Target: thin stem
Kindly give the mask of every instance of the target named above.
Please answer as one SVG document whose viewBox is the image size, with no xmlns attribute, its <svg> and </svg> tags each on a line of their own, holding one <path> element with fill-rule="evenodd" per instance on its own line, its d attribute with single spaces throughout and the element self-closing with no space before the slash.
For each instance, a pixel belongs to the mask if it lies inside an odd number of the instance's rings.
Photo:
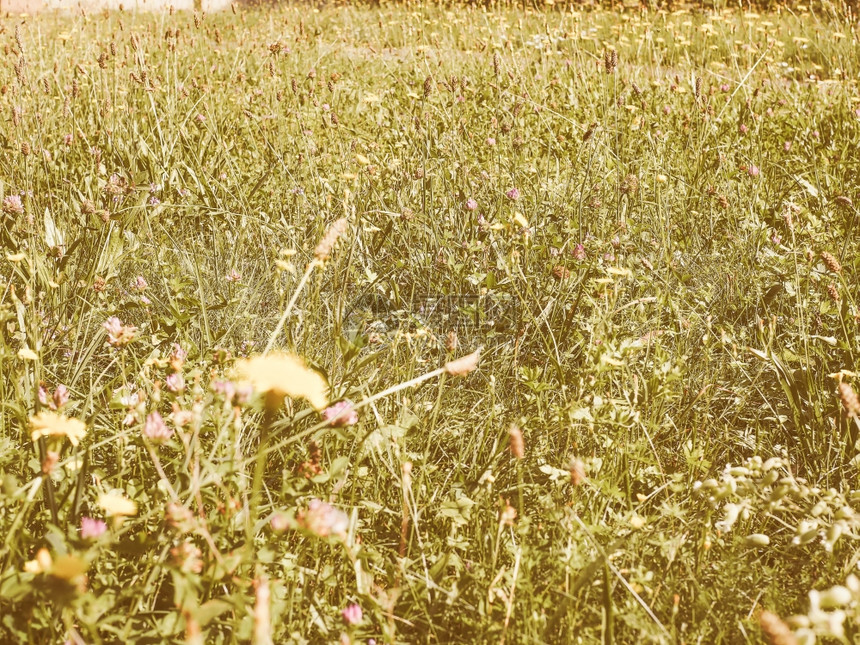
<svg viewBox="0 0 860 645">
<path fill-rule="evenodd" d="M 246 546 L 249 550 L 253 548 L 254 525 L 261 498 L 263 478 L 267 461 L 266 457 L 268 452 L 266 448 L 270 427 L 274 419 L 274 412 L 276 408 L 267 401 L 266 408 L 260 433 L 260 443 L 258 449 L 252 483 L 251 494 L 248 506 L 248 512 L 246 520 Z"/>
<path fill-rule="evenodd" d="M 264 356 L 268 354 L 271 350 L 294 306 L 300 293 L 303 289 L 313 270 L 317 265 L 317 261 L 311 261 L 308 265 L 301 279 L 285 309 L 262 354 Z"/>
<path fill-rule="evenodd" d="M 169 495 L 174 502 L 180 502 L 179 497 L 169 481 L 158 457 L 155 451 L 149 441 L 144 440 L 144 444 L 154 466 Z"/>
</svg>

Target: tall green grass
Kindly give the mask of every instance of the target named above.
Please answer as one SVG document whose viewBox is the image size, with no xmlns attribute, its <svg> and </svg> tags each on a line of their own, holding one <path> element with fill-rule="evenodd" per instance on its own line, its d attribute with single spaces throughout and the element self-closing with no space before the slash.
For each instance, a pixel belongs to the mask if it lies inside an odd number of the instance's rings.
<svg viewBox="0 0 860 645">
<path fill-rule="evenodd" d="M 318 8 L 299 5 L 215 15 L 109 13 L 5 18 L 0 74 L 2 239 L 0 493 L 0 640 L 11 642 L 230 642 L 697 643 L 777 642 L 788 616 L 800 642 L 856 631 L 857 443 L 857 146 L 860 139 L 856 25 L 832 12 L 585 12 L 430 7 Z M 304 366 L 254 372 L 256 391 L 240 378 L 238 360 L 268 352 L 301 356 Z M 326 403 L 349 400 L 358 414 L 328 421 L 313 408 L 318 374 L 330 385 Z M 341 217 L 347 228 L 328 254 L 317 245 Z M 481 360 L 472 372 L 449 365 L 480 348 Z M 63 435 L 80 428 L 51 414 L 82 421 L 87 431 L 77 445 Z"/>
</svg>

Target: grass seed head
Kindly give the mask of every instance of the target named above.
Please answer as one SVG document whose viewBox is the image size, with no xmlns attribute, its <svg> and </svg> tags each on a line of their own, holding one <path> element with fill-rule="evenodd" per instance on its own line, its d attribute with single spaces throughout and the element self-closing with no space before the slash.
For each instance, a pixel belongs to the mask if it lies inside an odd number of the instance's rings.
<svg viewBox="0 0 860 645">
<path fill-rule="evenodd" d="M 346 218 L 339 219 L 330 226 L 314 250 L 314 257 L 319 262 L 324 262 L 328 260 L 338 240 L 348 228 L 348 222 Z"/>
<path fill-rule="evenodd" d="M 837 258 L 830 253 L 826 251 L 822 251 L 820 254 L 821 259 L 822 259 L 829 270 L 834 273 L 839 273 L 842 271 L 842 267 L 840 263 Z"/>
<path fill-rule="evenodd" d="M 449 375 L 456 376 L 463 376 L 468 374 L 476 369 L 480 358 L 480 348 L 472 353 L 455 360 L 449 362 L 444 365 L 444 369 Z"/>
<path fill-rule="evenodd" d="M 609 49 L 604 52 L 604 66 L 606 74 L 611 74 L 615 72 L 618 64 L 618 55 L 616 49 Z"/>
</svg>

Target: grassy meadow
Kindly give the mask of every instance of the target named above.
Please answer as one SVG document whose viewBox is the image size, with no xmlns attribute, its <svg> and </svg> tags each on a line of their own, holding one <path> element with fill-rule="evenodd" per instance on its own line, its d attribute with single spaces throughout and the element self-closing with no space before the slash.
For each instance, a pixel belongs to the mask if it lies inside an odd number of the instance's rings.
<svg viewBox="0 0 860 645">
<path fill-rule="evenodd" d="M 858 275 L 860 102 L 857 22 L 831 8 L 749 12 L 469 8 L 414 4 L 372 7 L 290 5 L 217 14 L 50 13 L 0 18 L 0 237 L 0 535 L 0 643 L 636 643 L 848 643 L 860 640 L 860 409 Z"/>
</svg>

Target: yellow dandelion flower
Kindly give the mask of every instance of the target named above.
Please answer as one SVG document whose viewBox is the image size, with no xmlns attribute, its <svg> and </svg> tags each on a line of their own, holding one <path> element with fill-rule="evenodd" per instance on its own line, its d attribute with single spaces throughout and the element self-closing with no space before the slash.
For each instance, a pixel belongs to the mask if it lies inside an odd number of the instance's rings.
<svg viewBox="0 0 860 645">
<path fill-rule="evenodd" d="M 307 366 L 301 358 L 290 354 L 274 353 L 266 356 L 258 356 L 237 362 L 235 370 L 238 378 L 250 382 L 255 391 L 274 397 L 279 405 L 285 396 L 305 399 L 318 410 L 325 408 L 328 402 L 328 384 L 322 375 Z"/>
<path fill-rule="evenodd" d="M 98 499 L 98 506 L 104 511 L 107 516 L 113 516 L 117 517 L 126 516 L 134 516 L 137 512 L 137 503 L 129 499 L 119 490 L 113 490 L 100 495 Z"/>
<path fill-rule="evenodd" d="M 80 579 L 86 573 L 87 565 L 85 561 L 79 557 L 74 555 L 65 555 L 57 558 L 50 570 L 50 574 L 56 578 L 69 582 L 73 582 Z"/>
<path fill-rule="evenodd" d="M 73 446 L 77 446 L 86 433 L 86 426 L 82 421 L 52 412 L 44 411 L 30 418 L 31 437 L 34 442 L 43 437 L 67 437 Z"/>
</svg>

